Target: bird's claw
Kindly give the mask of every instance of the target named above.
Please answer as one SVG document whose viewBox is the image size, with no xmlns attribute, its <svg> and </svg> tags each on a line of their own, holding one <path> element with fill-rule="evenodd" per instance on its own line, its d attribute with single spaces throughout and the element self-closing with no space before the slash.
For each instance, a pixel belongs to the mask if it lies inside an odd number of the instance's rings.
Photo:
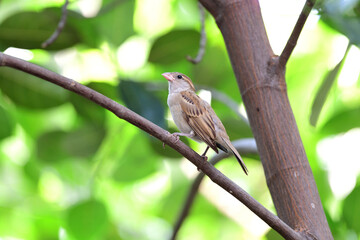
<svg viewBox="0 0 360 240">
<path fill-rule="evenodd" d="M 175 138 L 175 143 L 177 143 L 178 142 L 180 138 L 178 134 L 176 133 L 172 133 L 174 134 L 170 134 Z M 166 145 L 164 141 L 163 143 L 163 147 L 165 150 L 165 145 Z"/>
<path fill-rule="evenodd" d="M 177 133 L 173 133 L 172 136 L 175 137 L 175 143 L 177 143 L 178 142 L 180 138 L 178 134 Z"/>
<path fill-rule="evenodd" d="M 206 162 L 208 159 L 209 158 L 205 155 L 201 155 L 201 159 L 202 157 Z M 197 169 L 200 173 L 201 170 L 201 168 L 200 170 L 198 166 Z"/>
</svg>

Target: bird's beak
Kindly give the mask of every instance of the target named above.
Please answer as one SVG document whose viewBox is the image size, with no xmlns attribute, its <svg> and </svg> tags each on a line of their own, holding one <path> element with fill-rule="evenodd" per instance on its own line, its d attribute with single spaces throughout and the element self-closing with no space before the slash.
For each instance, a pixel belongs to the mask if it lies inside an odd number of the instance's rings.
<svg viewBox="0 0 360 240">
<path fill-rule="evenodd" d="M 165 73 L 163 73 L 162 76 L 163 76 L 170 82 L 172 82 L 174 79 L 171 73 L 167 72 Z"/>
</svg>

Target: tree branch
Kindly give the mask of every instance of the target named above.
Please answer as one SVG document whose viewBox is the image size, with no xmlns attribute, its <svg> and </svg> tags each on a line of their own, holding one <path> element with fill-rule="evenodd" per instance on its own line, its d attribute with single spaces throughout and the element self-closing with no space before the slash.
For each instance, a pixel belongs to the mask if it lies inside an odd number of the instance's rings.
<svg viewBox="0 0 360 240">
<path fill-rule="evenodd" d="M 38 77 L 64 88 L 86 98 L 110 111 L 120 118 L 134 125 L 160 140 L 177 151 L 190 161 L 214 182 L 236 198 L 267 223 L 271 227 L 286 239 L 302 239 L 301 235 L 290 227 L 279 218 L 268 210 L 253 198 L 249 194 L 223 174 L 208 162 L 204 161 L 202 157 L 167 131 L 109 98 L 73 80 L 60 75 L 49 70 L 34 64 L 5 54 L 0 51 L 0 66 L 4 66 L 11 67 Z"/>
<path fill-rule="evenodd" d="M 65 2 L 63 6 L 62 7 L 62 15 L 57 27 L 53 34 L 44 42 L 42 44 L 42 48 L 45 48 L 52 44 L 58 37 L 62 31 L 65 26 L 66 21 L 67 17 L 67 7 L 69 3 L 69 0 L 65 0 Z"/>
<path fill-rule="evenodd" d="M 291 43 L 297 39 L 307 15 L 302 14 L 282 57 L 283 69 L 280 68 L 279 58 L 274 59 L 274 55 L 267 36 L 258 0 L 200 0 L 205 8 L 212 14 L 223 36 L 246 110 L 262 163 L 268 187 L 278 216 L 303 236 L 312 239 L 333 239 L 321 202 L 314 178 L 307 158 L 287 94 L 285 75 L 285 64 L 292 50 Z"/>
<path fill-rule="evenodd" d="M 191 208 L 200 185 L 205 175 L 203 172 L 200 172 L 195 179 L 192 184 L 185 199 L 186 199 L 180 212 L 176 222 L 174 226 L 172 235 L 170 239 L 172 240 L 176 239 L 177 234 L 181 227 L 189 212 Z M 242 139 L 232 142 L 234 146 L 241 154 L 241 155 L 245 154 L 249 154 L 253 153 L 254 154 L 258 153 L 255 140 L 250 138 L 251 139 Z M 229 157 L 231 154 L 229 153 L 221 152 L 213 156 L 209 161 L 213 166 L 225 158 Z"/>
<path fill-rule="evenodd" d="M 199 63 L 202 60 L 205 53 L 206 42 L 207 40 L 205 28 L 205 10 L 201 3 L 199 2 L 198 1 L 198 5 L 200 13 L 201 27 L 201 31 L 199 49 L 197 55 L 195 58 L 190 57 L 192 56 L 187 56 L 187 60 L 195 64 Z"/>
<path fill-rule="evenodd" d="M 306 21 L 314 5 L 316 0 L 306 0 L 305 4 L 301 12 L 293 30 L 287 42 L 285 47 L 282 52 L 279 58 L 279 65 L 280 69 L 284 69 L 288 60 L 296 45 L 301 32 Z"/>
</svg>

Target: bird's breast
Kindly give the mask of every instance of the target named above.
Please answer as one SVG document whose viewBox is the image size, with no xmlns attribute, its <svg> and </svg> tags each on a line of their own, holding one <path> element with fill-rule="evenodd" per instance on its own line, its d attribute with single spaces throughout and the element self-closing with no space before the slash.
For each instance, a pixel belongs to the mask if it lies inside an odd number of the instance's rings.
<svg viewBox="0 0 360 240">
<path fill-rule="evenodd" d="M 168 105 L 173 119 L 176 125 L 182 133 L 189 133 L 193 130 L 191 128 L 184 117 L 182 109 L 179 103 L 179 100 L 177 94 L 169 94 L 168 99 Z"/>
<path fill-rule="evenodd" d="M 173 120 L 178 128 L 182 133 L 189 133 L 194 130 L 189 126 L 189 125 L 184 117 L 184 115 L 181 107 L 179 101 L 180 101 L 178 93 L 172 93 L 174 94 L 169 94 L 167 102 L 172 116 Z M 201 139 L 197 136 L 191 138 L 196 141 L 201 141 Z"/>
</svg>

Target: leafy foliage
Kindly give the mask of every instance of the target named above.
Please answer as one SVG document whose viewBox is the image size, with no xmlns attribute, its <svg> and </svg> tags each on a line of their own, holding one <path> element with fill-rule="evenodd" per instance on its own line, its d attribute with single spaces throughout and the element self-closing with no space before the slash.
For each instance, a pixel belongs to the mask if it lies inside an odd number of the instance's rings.
<svg viewBox="0 0 360 240">
<path fill-rule="evenodd" d="M 44 109 L 58 106 L 65 103 L 67 96 L 68 92 L 52 84 L 39 79 L 33 76 L 13 69 L 7 68 L 0 68 L 0 86 L 3 93 L 7 96 L 15 103 L 21 106 L 26 107 L 32 109 Z"/>
<path fill-rule="evenodd" d="M 21 48 L 32 49 L 41 48 L 41 44 L 48 38 L 50 37 L 56 28 L 60 17 L 58 9 L 54 8 L 46 9 L 40 12 L 20 12 L 9 17 L 0 24 L 0 46 L 6 47 L 11 46 Z M 81 41 L 77 30 L 75 28 L 70 22 L 62 32 L 56 42 L 48 48 L 52 50 L 59 50 L 73 46 Z"/>
<path fill-rule="evenodd" d="M 343 34 L 348 37 L 350 42 L 359 46 L 360 42 L 360 32 L 359 5 L 359 1 L 353 0 L 346 3 L 339 1 L 324 1 L 324 4 L 322 6 L 322 19 L 328 24 L 335 29 Z"/>
<path fill-rule="evenodd" d="M 11 136 L 13 129 L 14 131 L 15 124 L 14 120 L 4 108 L 0 106 L 0 126 L 2 126 L 0 129 L 0 139 L 4 139 L 5 138 Z"/>
<path fill-rule="evenodd" d="M 78 239 L 97 239 L 103 235 L 106 228 L 108 224 L 108 216 L 106 208 L 102 202 L 97 201 L 93 200 L 88 200 L 90 201 L 81 202 L 69 208 L 66 215 L 66 219 L 67 227 L 74 237 Z"/>
<path fill-rule="evenodd" d="M 193 175 L 198 171 L 181 160 L 181 156 L 174 150 L 123 121 L 91 102 L 54 85 L 27 74 L 11 69 L 0 67 L 0 238 L 73 240 L 80 239 L 167 239 L 186 195 Z M 186 61 L 186 55 L 196 55 L 199 44 L 199 19 L 196 1 L 180 0 L 155 2 L 151 0 L 123 1 L 103 0 L 101 6 L 93 6 L 95 12 L 88 12 L 80 3 L 70 2 L 66 25 L 58 39 L 45 50 L 40 49 L 42 44 L 55 30 L 61 15 L 61 7 L 58 0 L 38 1 L 3 0 L 0 4 L 0 49 L 10 51 L 9 46 L 31 50 L 33 62 L 75 79 L 120 103 L 170 132 L 177 131 L 172 121 L 168 119 L 169 113 L 166 106 L 167 84 L 160 74 L 169 71 L 181 71 L 192 77 L 196 86 L 215 89 L 241 104 L 240 95 L 221 34 L 212 18 L 206 17 L 207 46 L 203 61 L 196 66 Z M 299 53 L 295 52 L 287 66 L 287 82 L 289 98 L 318 187 L 328 220 L 335 239 L 345 239 L 352 234 L 360 235 L 358 220 L 359 184 L 341 197 L 336 195 L 327 162 L 322 160 L 318 147 L 323 140 L 343 135 L 360 125 L 359 79 L 349 87 L 341 87 L 341 75 L 350 59 L 352 47 L 342 60 L 330 61 L 337 53 L 338 39 L 347 37 L 352 45 L 359 46 L 360 3 L 354 0 L 345 5 L 343 1 L 322 1 L 318 6 L 321 19 L 309 39 L 303 38 L 298 42 L 307 42 L 307 47 L 297 46 Z M 177 239 L 280 239 L 276 231 L 264 229 L 260 232 L 257 217 L 242 208 L 205 180 L 188 218 Z M 263 204 L 274 211 L 258 156 L 243 156 L 252 174 L 246 179 L 232 157 L 219 164 L 220 170 L 229 175 Z M 252 137 L 251 128 L 213 94 L 212 105 L 226 127 L 231 139 Z M 182 140 L 199 153 L 205 147 L 183 137 Z M 119 66 L 120 58 L 126 59 L 130 67 Z M 156 22 L 156 28 L 144 30 L 144 26 L 152 27 Z M 353 163 L 348 168 L 355 168 L 357 164 Z"/>
<path fill-rule="evenodd" d="M 192 54 L 196 53 L 197 49 L 197 45 L 193 44 L 196 42 L 199 42 L 200 37 L 199 33 L 193 30 L 175 30 L 162 36 L 155 41 L 151 49 L 149 57 L 149 61 L 154 63 L 165 64 L 170 64 L 179 61 L 184 60 L 187 54 Z"/>
<path fill-rule="evenodd" d="M 119 89 L 122 100 L 125 102 L 126 106 L 130 109 L 163 128 L 166 128 L 165 121 L 165 111 L 163 105 L 157 97 L 145 90 L 143 86 L 137 82 L 131 81 L 122 80 L 119 85 Z"/>
</svg>

